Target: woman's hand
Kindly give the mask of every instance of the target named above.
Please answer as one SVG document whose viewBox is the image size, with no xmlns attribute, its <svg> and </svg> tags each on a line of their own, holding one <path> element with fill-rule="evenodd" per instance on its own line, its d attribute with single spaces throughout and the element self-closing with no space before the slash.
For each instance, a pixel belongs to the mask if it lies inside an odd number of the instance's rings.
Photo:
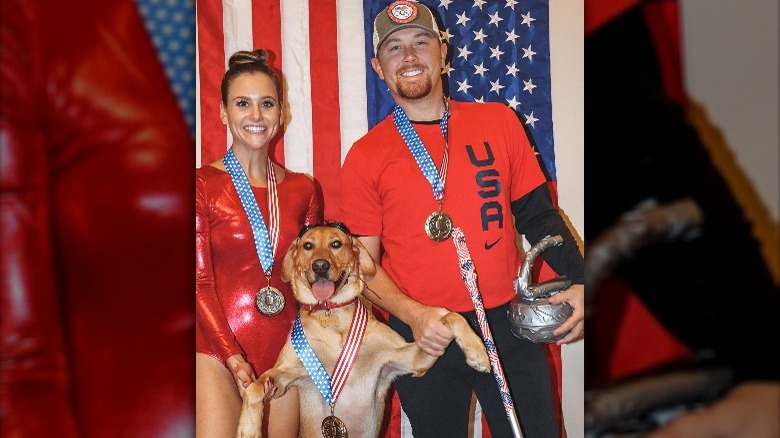
<svg viewBox="0 0 780 438">
<path fill-rule="evenodd" d="M 250 364 L 240 354 L 236 354 L 229 357 L 226 361 L 227 366 L 231 373 L 237 386 L 238 391 L 242 398 L 246 387 L 248 387 L 250 383 L 256 379 L 256 375 L 254 373 Z"/>
</svg>

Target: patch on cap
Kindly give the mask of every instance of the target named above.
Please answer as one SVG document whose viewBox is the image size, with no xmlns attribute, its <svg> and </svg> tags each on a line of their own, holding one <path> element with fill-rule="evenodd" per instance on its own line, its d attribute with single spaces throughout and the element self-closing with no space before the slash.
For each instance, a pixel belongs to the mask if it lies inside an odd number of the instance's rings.
<svg viewBox="0 0 780 438">
<path fill-rule="evenodd" d="M 388 6 L 387 13 L 391 20 L 396 23 L 403 24 L 411 22 L 417 17 L 418 11 L 417 6 L 410 2 L 405 0 L 398 0 Z"/>
<path fill-rule="evenodd" d="M 414 0 L 398 0 L 393 2 L 381 11 L 375 16 L 373 38 L 374 54 L 376 55 L 379 47 L 391 33 L 401 30 L 412 27 L 424 29 L 432 33 L 441 42 L 441 37 L 438 26 L 430 9 L 425 5 Z"/>
</svg>

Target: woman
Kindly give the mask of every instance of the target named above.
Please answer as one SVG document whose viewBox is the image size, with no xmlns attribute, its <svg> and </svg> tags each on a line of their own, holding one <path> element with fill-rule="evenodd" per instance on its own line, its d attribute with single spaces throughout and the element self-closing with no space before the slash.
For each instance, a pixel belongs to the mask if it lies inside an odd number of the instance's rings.
<svg viewBox="0 0 780 438">
<path fill-rule="evenodd" d="M 280 81 L 276 72 L 266 64 L 267 54 L 263 49 L 237 52 L 230 57 L 227 71 L 222 79 L 220 115 L 232 134 L 232 145 L 223 158 L 196 170 L 196 186 L 196 433 L 199 438 L 235 436 L 244 390 L 260 373 L 272 367 L 290 331 L 298 307 L 288 285 L 280 280 L 281 260 L 302 226 L 320 220 L 321 208 L 313 180 L 306 175 L 289 171 L 269 159 L 269 144 L 284 125 Z M 269 405 L 267 437 L 297 436 L 298 416 L 298 395 L 295 389 Z"/>
</svg>

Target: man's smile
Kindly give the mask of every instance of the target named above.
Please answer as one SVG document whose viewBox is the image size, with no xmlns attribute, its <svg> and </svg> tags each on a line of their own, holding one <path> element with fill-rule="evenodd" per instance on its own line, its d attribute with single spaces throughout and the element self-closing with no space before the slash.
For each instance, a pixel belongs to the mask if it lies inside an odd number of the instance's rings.
<svg viewBox="0 0 780 438">
<path fill-rule="evenodd" d="M 415 76 L 423 73 L 423 70 L 421 69 L 414 69 L 416 70 L 412 70 L 401 73 L 401 76 L 408 77 Z"/>
</svg>

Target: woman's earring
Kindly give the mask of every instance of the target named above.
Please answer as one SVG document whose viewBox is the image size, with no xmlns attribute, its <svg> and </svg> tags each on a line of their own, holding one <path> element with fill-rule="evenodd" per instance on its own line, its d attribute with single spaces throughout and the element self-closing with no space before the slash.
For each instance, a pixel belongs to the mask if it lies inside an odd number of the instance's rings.
<svg viewBox="0 0 780 438">
<path fill-rule="evenodd" d="M 279 120 L 279 125 L 282 126 L 283 124 L 283 120 L 281 117 Z"/>
</svg>

